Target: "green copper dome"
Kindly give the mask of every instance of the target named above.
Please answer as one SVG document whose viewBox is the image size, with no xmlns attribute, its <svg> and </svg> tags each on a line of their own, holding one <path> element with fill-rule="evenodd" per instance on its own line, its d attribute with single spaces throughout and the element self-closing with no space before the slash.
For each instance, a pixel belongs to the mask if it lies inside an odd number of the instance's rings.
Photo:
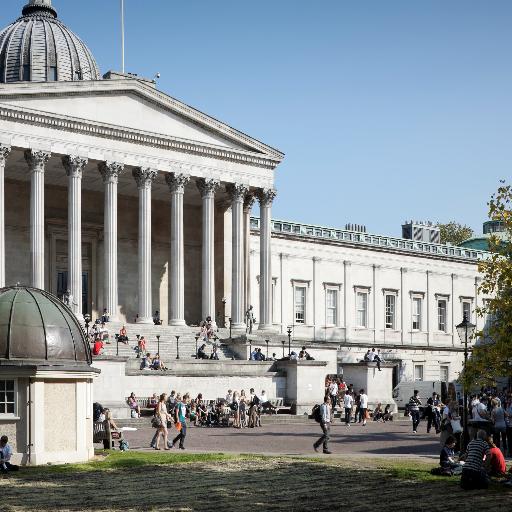
<svg viewBox="0 0 512 512">
<path fill-rule="evenodd" d="M 56 297 L 45 291 L 28 287 L 17 286 L 0 289 L 0 364 L 15 363 L 39 364 L 44 365 L 89 365 L 92 361 L 88 342 L 85 334 L 80 324 L 70 309 Z"/>
</svg>

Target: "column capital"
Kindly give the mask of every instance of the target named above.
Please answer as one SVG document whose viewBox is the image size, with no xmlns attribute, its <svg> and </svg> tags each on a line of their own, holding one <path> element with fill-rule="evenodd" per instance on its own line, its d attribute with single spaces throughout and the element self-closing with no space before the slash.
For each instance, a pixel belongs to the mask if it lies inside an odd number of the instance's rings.
<svg viewBox="0 0 512 512">
<path fill-rule="evenodd" d="M 84 168 L 88 162 L 88 158 L 77 156 L 67 155 L 62 157 L 62 163 L 65 169 L 66 173 L 68 177 L 73 177 L 82 178 L 82 173 Z"/>
<path fill-rule="evenodd" d="M 98 169 L 103 179 L 104 183 L 117 183 L 119 175 L 121 174 L 124 168 L 124 165 L 120 163 L 111 161 L 105 161 L 98 163 Z"/>
<path fill-rule="evenodd" d="M 33 149 L 29 149 L 24 152 L 24 157 L 29 166 L 31 171 L 39 171 L 43 172 L 46 164 L 49 160 L 52 154 L 43 150 Z"/>
<path fill-rule="evenodd" d="M 165 180 L 169 187 L 170 193 L 179 193 L 184 194 L 184 188 L 190 180 L 190 176 L 187 174 L 171 172 L 165 175 Z"/>
<path fill-rule="evenodd" d="M 157 171 L 154 170 L 148 167 L 137 167 L 132 170 L 132 175 L 134 178 L 139 189 L 151 189 L 153 182 L 157 175 Z"/>
<path fill-rule="evenodd" d="M 253 205 L 256 199 L 254 195 L 250 194 L 247 194 L 244 200 L 244 204 L 243 209 L 244 214 L 250 214 Z"/>
<path fill-rule="evenodd" d="M 277 190 L 273 189 L 266 189 L 260 188 L 255 191 L 255 195 L 259 202 L 261 207 L 269 207 L 272 205 L 273 201 L 277 194 Z"/>
<path fill-rule="evenodd" d="M 202 199 L 214 199 L 215 194 L 220 186 L 220 181 L 217 179 L 209 179 L 201 178 L 196 181 L 197 188 L 198 188 Z"/>
<path fill-rule="evenodd" d="M 226 185 L 226 191 L 229 195 L 230 199 L 233 203 L 239 202 L 242 203 L 244 200 L 247 193 L 249 189 L 247 185 L 242 184 L 238 183 L 230 183 Z"/>
<path fill-rule="evenodd" d="M 11 151 L 11 147 L 10 146 L 0 145 L 0 166 L 4 166 L 9 155 Z"/>
</svg>

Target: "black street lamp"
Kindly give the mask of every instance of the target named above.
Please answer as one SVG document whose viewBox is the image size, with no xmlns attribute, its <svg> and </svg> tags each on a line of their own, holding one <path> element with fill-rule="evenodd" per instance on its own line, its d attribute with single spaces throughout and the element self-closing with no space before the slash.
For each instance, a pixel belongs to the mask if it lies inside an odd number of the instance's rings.
<svg viewBox="0 0 512 512">
<path fill-rule="evenodd" d="M 221 315 L 220 311 L 218 311 L 216 316 L 217 326 L 217 332 L 219 332 L 220 323 Z"/>
<path fill-rule="evenodd" d="M 229 336 L 231 340 L 232 337 L 232 320 L 233 319 L 229 318 L 229 328 L 230 332 Z"/>
<path fill-rule="evenodd" d="M 89 336 L 89 325 L 91 320 L 91 316 L 89 314 L 85 314 L 84 316 L 85 328 L 87 336 Z"/>
<path fill-rule="evenodd" d="M 468 337 L 470 341 L 474 335 L 476 326 L 468 321 L 466 313 L 464 313 L 463 320 L 460 324 L 456 326 L 457 331 L 460 339 L 465 345 L 464 356 L 464 375 L 466 371 L 467 360 L 468 354 Z M 467 429 L 467 401 L 466 388 L 464 385 L 463 390 L 463 419 L 464 429 L 462 434 L 461 447 L 461 453 L 464 453 L 466 448 L 466 442 L 465 444 Z"/>
<path fill-rule="evenodd" d="M 157 340 L 158 344 L 158 355 L 160 352 L 160 348 L 159 344 L 160 340 L 160 335 L 156 335 Z"/>
<path fill-rule="evenodd" d="M 233 339 L 231 339 L 232 345 L 232 360 L 236 359 L 235 358 L 235 344 Z"/>
<path fill-rule="evenodd" d="M 115 334 L 116 344 L 116 355 L 119 356 L 119 334 Z"/>
<path fill-rule="evenodd" d="M 225 297 L 223 297 L 221 303 L 222 301 L 223 309 L 223 319 L 222 323 L 223 323 L 222 327 L 225 328 L 226 328 L 226 313 L 225 315 L 226 309 L 226 303 L 227 301 Z"/>
<path fill-rule="evenodd" d="M 283 360 L 285 356 L 285 340 L 282 340 L 283 350 Z"/>
<path fill-rule="evenodd" d="M 266 360 L 268 360 L 269 354 L 268 350 L 269 348 L 269 340 L 265 340 L 267 346 L 266 353 Z"/>
<path fill-rule="evenodd" d="M 180 360 L 179 353 L 179 340 L 180 336 L 178 335 L 176 335 L 177 343 L 177 355 L 176 359 Z"/>
<path fill-rule="evenodd" d="M 195 339 L 196 340 L 196 344 L 195 349 L 196 347 L 195 354 L 196 352 L 195 358 L 198 359 L 198 342 L 199 336 L 196 336 Z"/>
<path fill-rule="evenodd" d="M 249 339 L 250 347 L 249 360 L 251 359 L 252 349 L 252 341 L 253 340 Z"/>
<path fill-rule="evenodd" d="M 137 353 L 136 357 L 139 358 L 141 357 L 140 346 L 141 345 L 137 344 Z M 138 334 L 136 336 L 137 338 L 137 342 L 139 342 L 140 335 Z"/>
<path fill-rule="evenodd" d="M 288 336 L 289 348 L 289 356 L 291 356 L 291 337 L 292 331 L 291 326 L 289 326 L 287 332 Z"/>
</svg>

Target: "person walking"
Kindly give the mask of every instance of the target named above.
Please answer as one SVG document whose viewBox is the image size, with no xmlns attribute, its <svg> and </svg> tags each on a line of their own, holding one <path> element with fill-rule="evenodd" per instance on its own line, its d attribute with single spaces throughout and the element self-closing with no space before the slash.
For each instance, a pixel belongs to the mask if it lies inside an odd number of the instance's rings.
<svg viewBox="0 0 512 512">
<path fill-rule="evenodd" d="M 155 443 L 154 450 L 160 450 L 159 445 L 160 438 L 160 434 L 163 433 L 164 450 L 169 450 L 167 436 L 168 438 L 167 422 L 170 417 L 167 412 L 166 402 L 167 400 L 167 394 L 163 392 L 160 396 L 156 411 L 156 416 L 160 421 L 160 425 L 157 430 Z"/>
<path fill-rule="evenodd" d="M 337 403 L 338 387 L 337 379 L 333 378 L 329 386 L 329 391 L 331 399 L 332 408 L 333 412 L 336 407 Z"/>
<path fill-rule="evenodd" d="M 353 398 L 351 394 L 347 391 L 345 394 L 344 398 L 345 414 L 345 422 L 347 426 L 350 426 L 351 414 L 352 410 Z"/>
<path fill-rule="evenodd" d="M 361 389 L 359 397 L 360 397 L 360 419 L 363 418 L 363 426 L 367 425 L 366 424 L 366 419 L 368 404 L 368 397 L 365 393 L 365 389 Z"/>
<path fill-rule="evenodd" d="M 330 396 L 326 396 L 324 403 L 320 407 L 320 424 L 322 429 L 323 435 L 315 442 L 313 446 L 317 453 L 319 447 L 323 442 L 323 454 L 330 454 L 332 453 L 329 449 L 328 445 L 330 436 L 330 407 L 331 401 Z"/>
<path fill-rule="evenodd" d="M 421 401 L 419 397 L 419 391 L 414 389 L 414 394 L 410 397 L 409 404 L 409 411 L 412 417 L 413 425 L 413 433 L 417 433 L 417 429 L 420 421 L 420 417 L 419 406 L 421 405 Z"/>
<path fill-rule="evenodd" d="M 427 433 L 430 433 L 432 423 L 436 431 L 436 435 L 440 433 L 440 427 L 439 423 L 440 411 L 439 413 L 440 402 L 438 396 L 435 391 L 432 396 L 427 401 L 427 415 L 428 419 L 427 426 Z"/>
<path fill-rule="evenodd" d="M 190 397 L 186 394 L 183 398 L 182 402 L 178 403 L 175 408 L 176 422 L 179 422 L 181 427 L 178 435 L 173 440 L 172 445 L 174 448 L 176 444 L 179 440 L 179 449 L 186 450 L 184 443 L 186 435 L 187 430 L 186 417 L 187 407 L 187 403 Z"/>
</svg>

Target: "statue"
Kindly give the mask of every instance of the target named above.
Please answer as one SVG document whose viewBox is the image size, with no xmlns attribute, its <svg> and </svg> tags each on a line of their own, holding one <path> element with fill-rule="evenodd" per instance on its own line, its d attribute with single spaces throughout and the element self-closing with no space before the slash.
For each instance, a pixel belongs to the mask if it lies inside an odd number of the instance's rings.
<svg viewBox="0 0 512 512">
<path fill-rule="evenodd" d="M 246 333 L 251 334 L 252 334 L 253 325 L 256 319 L 255 319 L 253 311 L 253 307 L 251 304 L 250 307 L 246 312 L 246 318 L 247 324 Z"/>
</svg>

